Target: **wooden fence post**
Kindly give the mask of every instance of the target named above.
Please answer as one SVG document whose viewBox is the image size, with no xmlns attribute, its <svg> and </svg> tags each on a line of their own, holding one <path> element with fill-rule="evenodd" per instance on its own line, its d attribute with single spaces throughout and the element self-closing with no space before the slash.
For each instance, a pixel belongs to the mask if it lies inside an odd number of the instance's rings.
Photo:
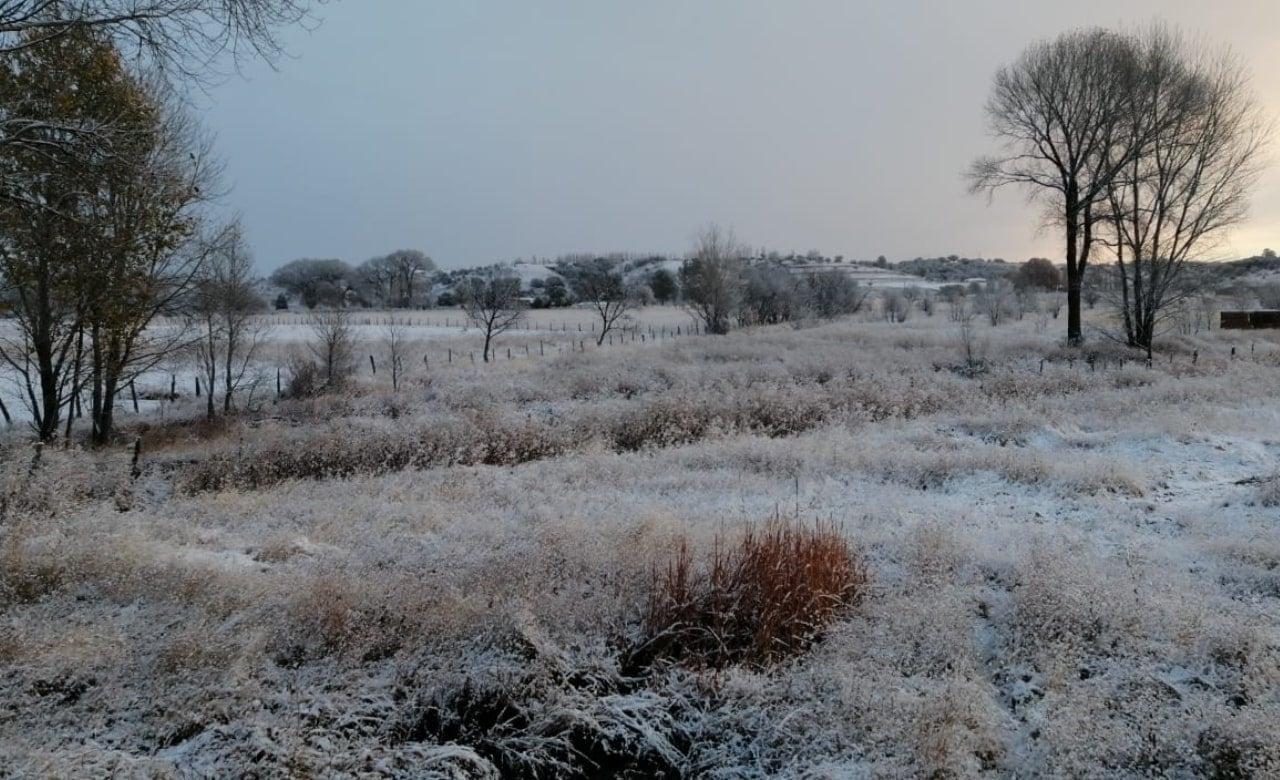
<svg viewBox="0 0 1280 780">
<path fill-rule="evenodd" d="M 141 476 L 140 461 L 142 446 L 142 438 L 139 434 L 135 439 L 132 449 L 131 468 L 131 476 L 133 480 L 137 480 Z"/>
</svg>

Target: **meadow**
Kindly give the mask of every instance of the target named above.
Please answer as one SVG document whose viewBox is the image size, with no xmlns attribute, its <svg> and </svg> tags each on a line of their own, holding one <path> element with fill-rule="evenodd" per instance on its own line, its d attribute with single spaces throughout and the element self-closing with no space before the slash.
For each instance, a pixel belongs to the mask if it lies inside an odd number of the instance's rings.
<svg viewBox="0 0 1280 780">
<path fill-rule="evenodd" d="M 255 409 L 211 425 L 190 393 L 121 420 L 125 432 L 117 448 L 33 447 L 19 428 L 0 443 L 0 777 L 806 777 L 1278 777 L 1280 766 L 1280 333 L 1213 330 L 1163 336 L 1152 363 L 1095 333 L 1082 349 L 1062 346 L 1062 321 L 1028 317 L 993 327 L 976 319 L 967 338 L 944 311 L 894 324 L 876 316 L 739 330 L 723 337 L 687 336 L 687 314 L 664 308 L 640 313 L 645 339 L 581 347 L 576 326 L 506 335 L 494 363 L 436 357 L 476 350 L 476 334 L 419 322 L 408 329 L 410 361 L 399 392 L 366 362 L 381 349 L 378 322 L 360 323 L 359 372 L 344 392 L 288 401 L 261 394 Z M 736 650 L 728 641 L 738 603 L 666 624 L 707 629 L 655 645 L 654 618 L 682 572 L 703 583 L 737 550 L 766 548 L 773 533 L 820 541 L 829 557 L 793 569 L 797 584 L 825 565 L 849 574 L 795 642 Z M 300 324 L 281 322 L 261 360 L 269 373 L 307 338 Z"/>
</svg>

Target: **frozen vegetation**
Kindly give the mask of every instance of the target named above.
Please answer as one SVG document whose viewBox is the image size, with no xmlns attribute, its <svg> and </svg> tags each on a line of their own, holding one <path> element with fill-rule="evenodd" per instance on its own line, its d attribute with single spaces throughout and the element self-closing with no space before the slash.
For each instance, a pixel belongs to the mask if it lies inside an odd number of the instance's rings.
<svg viewBox="0 0 1280 780">
<path fill-rule="evenodd" d="M 160 419 L 122 416 L 125 437 L 116 449 L 33 448 L 17 430 L 0 447 L 0 777 L 1065 777 L 1280 777 L 1280 342 L 1274 333 L 1206 332 L 1161 338 L 1152 366 L 1096 336 L 1080 351 L 1060 347 L 1059 322 L 972 320 L 966 344 L 945 310 L 893 324 L 875 315 L 801 328 L 783 326 L 573 350 L 563 337 L 541 356 L 537 331 L 509 335 L 517 357 L 486 364 L 411 361 L 399 393 L 365 370 L 344 394 L 270 403 L 225 424 L 198 424 L 199 401 L 184 397 Z M 762 546 L 779 527 L 821 536 L 823 560 L 849 567 L 831 609 L 814 604 L 813 630 L 794 644 L 708 649 L 702 634 L 681 647 L 653 642 L 655 594 L 671 590 L 682 559 L 694 580 L 746 534 Z M 423 330 L 409 334 L 413 354 L 474 342 L 474 335 Z M 663 625 L 712 620 L 728 636 L 730 617 L 685 613 Z M 380 354 L 376 327 L 367 327 L 357 354 Z M 132 478 L 129 442 L 141 431 L 140 475 Z M 278 339 L 301 340 L 298 328 L 280 328 Z"/>
</svg>

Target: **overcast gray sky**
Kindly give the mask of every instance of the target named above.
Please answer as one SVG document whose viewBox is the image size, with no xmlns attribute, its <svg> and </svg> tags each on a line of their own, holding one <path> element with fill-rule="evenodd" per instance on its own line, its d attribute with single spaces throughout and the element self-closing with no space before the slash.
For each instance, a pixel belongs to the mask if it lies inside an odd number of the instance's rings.
<svg viewBox="0 0 1280 780">
<path fill-rule="evenodd" d="M 981 111 L 994 73 L 1031 42 L 1083 25 L 1134 26 L 1158 18 L 1235 50 L 1252 69 L 1259 98 L 1273 115 L 1280 113 L 1280 3 L 1275 0 L 916 0 L 650 0 L 644 2 L 489 0 L 344 0 L 321 8 L 319 29 L 287 34 L 291 54 L 275 72 L 261 65 L 213 90 L 205 118 L 228 162 L 229 207 L 241 212 L 262 270 L 299 257 L 339 257 L 354 263 L 399 248 L 421 248 L 445 268 L 580 251 L 685 251 L 700 224 L 730 225 L 747 245 L 866 259 L 956 254 L 1020 260 L 1037 255 L 1063 259 L 1056 232 L 1040 229 L 1038 211 L 1012 190 L 991 203 L 966 194 L 961 174 L 975 156 L 995 150 Z M 1218 254 L 1237 257 L 1280 245 L 1280 166 L 1274 166 L 1257 190 L 1251 219 Z"/>
</svg>

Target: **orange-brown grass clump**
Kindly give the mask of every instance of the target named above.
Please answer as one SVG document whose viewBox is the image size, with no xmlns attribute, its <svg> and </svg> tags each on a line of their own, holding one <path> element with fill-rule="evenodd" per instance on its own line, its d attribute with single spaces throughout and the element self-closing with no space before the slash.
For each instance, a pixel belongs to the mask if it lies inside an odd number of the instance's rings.
<svg viewBox="0 0 1280 780">
<path fill-rule="evenodd" d="M 736 545 L 730 546 L 718 535 L 706 566 L 697 566 L 686 541 L 682 542 L 675 557 L 664 572 L 655 572 L 643 625 L 641 641 L 630 651 L 627 666 L 638 671 L 664 660 L 695 667 L 718 668 L 739 664 L 761 667 L 804 652 L 840 612 L 862 601 L 868 581 L 867 566 L 831 524 L 818 522 L 811 526 L 774 517 L 761 528 L 747 530 Z"/>
</svg>

